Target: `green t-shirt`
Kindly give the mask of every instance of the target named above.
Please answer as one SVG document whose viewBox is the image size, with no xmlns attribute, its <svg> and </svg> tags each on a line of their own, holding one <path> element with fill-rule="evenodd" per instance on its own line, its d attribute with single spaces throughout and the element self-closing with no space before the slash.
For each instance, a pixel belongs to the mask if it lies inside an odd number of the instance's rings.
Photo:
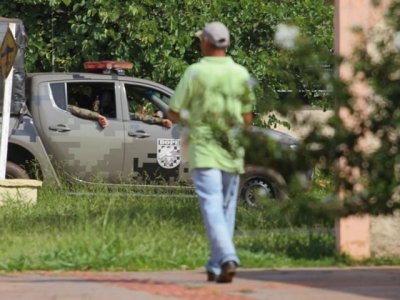
<svg viewBox="0 0 400 300">
<path fill-rule="evenodd" d="M 244 150 L 240 145 L 235 131 L 243 122 L 242 114 L 251 112 L 255 99 L 252 89 L 250 75 L 244 67 L 236 63 L 229 57 L 204 57 L 197 63 L 192 65 L 187 69 L 177 87 L 174 95 L 171 100 L 170 107 L 173 111 L 180 112 L 182 119 L 186 114 L 189 131 L 189 147 L 188 151 L 190 168 L 214 168 L 236 173 L 244 173 Z"/>
</svg>

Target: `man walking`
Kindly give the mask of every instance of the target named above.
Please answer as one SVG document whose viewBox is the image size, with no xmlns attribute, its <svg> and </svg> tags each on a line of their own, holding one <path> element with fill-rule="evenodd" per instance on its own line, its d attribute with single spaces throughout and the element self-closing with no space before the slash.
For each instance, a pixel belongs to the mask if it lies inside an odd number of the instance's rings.
<svg viewBox="0 0 400 300">
<path fill-rule="evenodd" d="M 250 125 L 252 120 L 252 106 L 254 102 L 254 96 L 251 86 L 250 75 L 245 68 L 237 64 L 226 54 L 226 50 L 230 43 L 230 34 L 225 25 L 219 22 L 213 22 L 205 25 L 204 29 L 195 34 L 201 38 L 201 49 L 203 57 L 200 62 L 192 65 L 187 69 L 178 85 L 170 104 L 169 119 L 175 122 L 181 120 L 187 121 L 189 129 L 189 147 L 188 151 L 191 174 L 195 187 L 204 221 L 211 250 L 211 254 L 206 267 L 208 280 L 222 283 L 231 282 L 236 272 L 239 261 L 233 242 L 234 227 L 239 183 L 239 174 L 244 172 L 244 152 L 239 143 L 238 130 L 243 124 Z"/>
</svg>

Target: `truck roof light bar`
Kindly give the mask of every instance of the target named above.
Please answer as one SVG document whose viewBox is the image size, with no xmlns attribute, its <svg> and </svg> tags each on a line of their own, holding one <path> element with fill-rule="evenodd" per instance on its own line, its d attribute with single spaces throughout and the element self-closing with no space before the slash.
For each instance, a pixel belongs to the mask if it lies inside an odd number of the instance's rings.
<svg viewBox="0 0 400 300">
<path fill-rule="evenodd" d="M 125 75 L 125 70 L 128 70 L 133 68 L 133 64 L 131 62 L 121 61 L 89 61 L 84 63 L 84 69 L 89 72 L 108 74 L 108 75 L 114 73 L 118 75 Z"/>
</svg>

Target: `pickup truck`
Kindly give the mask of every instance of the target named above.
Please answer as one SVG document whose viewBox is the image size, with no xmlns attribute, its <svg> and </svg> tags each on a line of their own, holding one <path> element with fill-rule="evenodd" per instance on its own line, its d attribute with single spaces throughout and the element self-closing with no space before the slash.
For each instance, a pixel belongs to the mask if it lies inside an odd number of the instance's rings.
<svg viewBox="0 0 400 300">
<path fill-rule="evenodd" d="M 181 137 L 182 126 L 176 124 L 169 128 L 154 124 L 150 124 L 132 117 L 138 106 L 145 107 L 149 113 L 166 115 L 173 90 L 155 82 L 124 75 L 124 68 L 131 64 L 110 61 L 86 63 L 88 72 L 56 73 L 35 73 L 26 75 L 24 71 L 24 50 L 27 44 L 27 38 L 21 20 L 0 18 L 0 29 L 5 31 L 9 23 L 16 23 L 16 41 L 19 48 L 14 65 L 11 113 L 7 155 L 6 178 L 35 178 L 60 184 L 65 181 L 87 184 L 106 184 L 110 186 L 130 185 L 144 187 L 154 187 L 154 184 L 171 187 L 178 187 L 190 183 L 188 163 L 185 159 Z M 255 205 L 255 192 L 259 190 L 273 198 L 282 198 L 284 194 L 285 177 L 277 170 L 248 165 L 241 181 L 241 196 L 248 204 Z M 77 104 L 81 107 L 93 108 L 106 93 L 109 99 L 109 111 L 104 113 L 110 124 L 105 129 L 97 122 L 72 113 L 71 107 Z M 292 136 L 273 130 L 262 130 L 262 133 L 279 142 L 283 149 L 295 148 L 298 142 Z M 3 95 L 4 87 L 0 79 L 0 95 Z"/>
<path fill-rule="evenodd" d="M 40 73 L 28 74 L 26 78 L 26 108 L 11 118 L 6 174 L 7 178 L 30 178 L 34 177 L 48 181 L 60 182 L 60 177 L 83 183 L 93 183 L 100 182 L 112 185 L 125 184 L 148 184 L 161 181 L 170 187 L 189 180 L 189 171 L 188 164 L 183 157 L 180 135 L 182 128 L 178 123 L 169 128 L 136 120 L 131 118 L 133 108 L 139 103 L 152 107 L 153 112 L 158 112 L 165 115 L 173 90 L 155 82 L 114 73 L 108 74 L 89 73 Z M 246 165 L 246 174 L 242 176 L 241 191 L 242 198 L 250 204 L 254 204 L 254 192 L 260 188 L 272 198 L 282 198 L 284 179 L 278 170 L 270 170 Z M 109 121 L 108 127 L 103 128 L 95 121 L 75 116 L 68 109 L 70 105 L 75 105 L 79 97 L 94 101 L 106 92 L 112 94 L 113 112 L 106 116 Z M 289 149 L 297 146 L 297 140 L 289 135 L 273 130 L 264 130 L 266 134 L 281 143 L 283 148 Z"/>
</svg>

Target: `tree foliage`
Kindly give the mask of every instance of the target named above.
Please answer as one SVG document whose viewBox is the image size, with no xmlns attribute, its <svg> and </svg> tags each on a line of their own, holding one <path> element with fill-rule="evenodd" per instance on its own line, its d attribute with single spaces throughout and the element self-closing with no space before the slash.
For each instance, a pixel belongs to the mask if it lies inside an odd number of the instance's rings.
<svg viewBox="0 0 400 300">
<path fill-rule="evenodd" d="M 269 99 L 276 98 L 276 89 L 287 88 L 285 76 L 294 76 L 295 70 L 289 65 L 283 66 L 280 62 L 280 55 L 273 43 L 273 37 L 276 25 L 280 23 L 291 23 L 297 25 L 305 32 L 313 36 L 313 45 L 331 49 L 333 45 L 333 7 L 326 4 L 324 0 L 306 0 L 302 1 L 290 0 L 280 1 L 246 0 L 205 1 L 197 0 L 162 1 L 152 0 L 137 1 L 117 0 L 17 0 L 0 3 L 0 9 L 4 17 L 15 17 L 23 19 L 29 38 L 27 53 L 27 71 L 81 71 L 84 61 L 109 59 L 128 60 L 134 63 L 134 76 L 152 79 L 173 88 L 188 65 L 199 59 L 199 43 L 193 36 L 195 32 L 203 27 L 206 22 L 217 20 L 224 22 L 232 31 L 232 44 L 229 53 L 236 61 L 246 66 L 260 83 L 261 90 Z"/>
</svg>

